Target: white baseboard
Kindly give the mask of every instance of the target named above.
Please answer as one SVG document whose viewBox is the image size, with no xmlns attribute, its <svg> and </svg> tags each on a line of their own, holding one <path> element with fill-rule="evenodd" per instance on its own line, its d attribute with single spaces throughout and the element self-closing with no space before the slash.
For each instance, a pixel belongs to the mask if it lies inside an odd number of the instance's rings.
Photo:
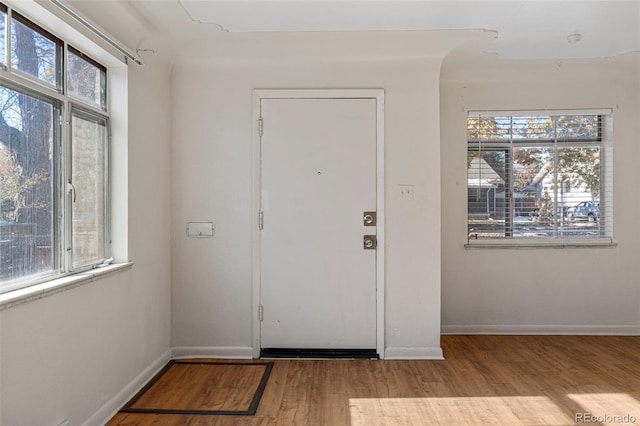
<svg viewBox="0 0 640 426">
<path fill-rule="evenodd" d="M 426 347 L 418 348 L 396 347 L 390 347 L 385 349 L 385 360 L 444 360 L 442 349 L 439 347 Z"/>
<path fill-rule="evenodd" d="M 104 425 L 146 384 L 170 361 L 170 351 L 168 350 L 147 367 L 127 385 L 110 399 L 82 424 L 84 426 Z"/>
<path fill-rule="evenodd" d="M 238 359 L 253 359 L 253 349 L 250 347 L 218 347 L 184 346 L 182 347 L 174 347 L 171 352 L 173 359 L 190 358 L 215 358 Z"/>
<path fill-rule="evenodd" d="M 621 335 L 636 336 L 640 335 L 640 325 L 631 325 L 609 326 L 592 325 L 588 326 L 578 325 L 443 325 L 441 328 L 441 334 L 475 334 L 479 335 L 486 334 L 513 335 Z"/>
</svg>

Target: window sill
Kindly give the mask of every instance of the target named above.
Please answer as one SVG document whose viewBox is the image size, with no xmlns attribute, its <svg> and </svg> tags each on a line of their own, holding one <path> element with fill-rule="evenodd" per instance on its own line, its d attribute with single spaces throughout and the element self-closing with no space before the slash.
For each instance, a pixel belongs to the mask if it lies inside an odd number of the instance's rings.
<svg viewBox="0 0 640 426">
<path fill-rule="evenodd" d="M 64 291 L 68 290 L 93 281 L 116 272 L 130 269 L 134 263 L 132 262 L 124 262 L 126 263 L 113 264 L 106 266 L 75 274 L 69 275 L 39 284 L 13 291 L 8 292 L 4 294 L 0 294 L 0 311 L 24 303 L 36 300 Z"/>
<path fill-rule="evenodd" d="M 467 249 L 516 249 L 549 248 L 554 249 L 577 248 L 615 247 L 618 244 L 610 238 L 600 238 L 596 239 L 565 239 L 552 241 L 546 240 L 512 240 L 481 240 L 470 242 L 463 246 Z"/>
</svg>

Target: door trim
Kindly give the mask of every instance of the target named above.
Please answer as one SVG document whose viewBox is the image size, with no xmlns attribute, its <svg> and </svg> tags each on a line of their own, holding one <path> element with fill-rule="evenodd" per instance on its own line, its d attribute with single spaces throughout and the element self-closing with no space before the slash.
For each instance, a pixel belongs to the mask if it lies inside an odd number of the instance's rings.
<svg viewBox="0 0 640 426">
<path fill-rule="evenodd" d="M 376 252 L 376 350 L 380 359 L 384 359 L 385 320 L 384 316 L 385 274 L 385 246 L 384 159 L 384 89 L 267 89 L 254 89 L 253 94 L 252 141 L 252 283 L 252 342 L 253 358 L 260 358 L 261 340 L 259 310 L 261 290 L 261 243 L 260 222 L 262 161 L 259 119 L 261 115 L 261 99 L 376 99 L 376 178 L 377 240 L 378 244 Z"/>
</svg>

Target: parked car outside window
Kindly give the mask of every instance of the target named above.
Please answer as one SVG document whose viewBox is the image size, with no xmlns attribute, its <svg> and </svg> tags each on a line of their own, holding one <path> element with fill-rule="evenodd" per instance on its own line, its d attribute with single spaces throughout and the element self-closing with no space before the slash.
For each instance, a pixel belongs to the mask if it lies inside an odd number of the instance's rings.
<svg viewBox="0 0 640 426">
<path fill-rule="evenodd" d="M 570 220 L 583 219 L 592 222 L 599 220 L 599 202 L 591 201 L 585 201 L 567 209 L 567 216 Z"/>
</svg>

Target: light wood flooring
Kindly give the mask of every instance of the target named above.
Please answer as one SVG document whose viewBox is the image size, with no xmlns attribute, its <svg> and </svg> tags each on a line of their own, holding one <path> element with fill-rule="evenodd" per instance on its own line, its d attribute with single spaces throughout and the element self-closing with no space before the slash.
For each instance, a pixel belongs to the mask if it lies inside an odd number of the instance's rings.
<svg viewBox="0 0 640 426">
<path fill-rule="evenodd" d="M 239 425 L 370 426 L 477 425 L 488 426 L 606 424 L 640 424 L 640 337 L 599 336 L 443 336 L 441 341 L 446 361 L 302 360 L 277 360 L 257 412 L 255 416 L 192 416 L 119 413 L 107 425 Z"/>
</svg>

